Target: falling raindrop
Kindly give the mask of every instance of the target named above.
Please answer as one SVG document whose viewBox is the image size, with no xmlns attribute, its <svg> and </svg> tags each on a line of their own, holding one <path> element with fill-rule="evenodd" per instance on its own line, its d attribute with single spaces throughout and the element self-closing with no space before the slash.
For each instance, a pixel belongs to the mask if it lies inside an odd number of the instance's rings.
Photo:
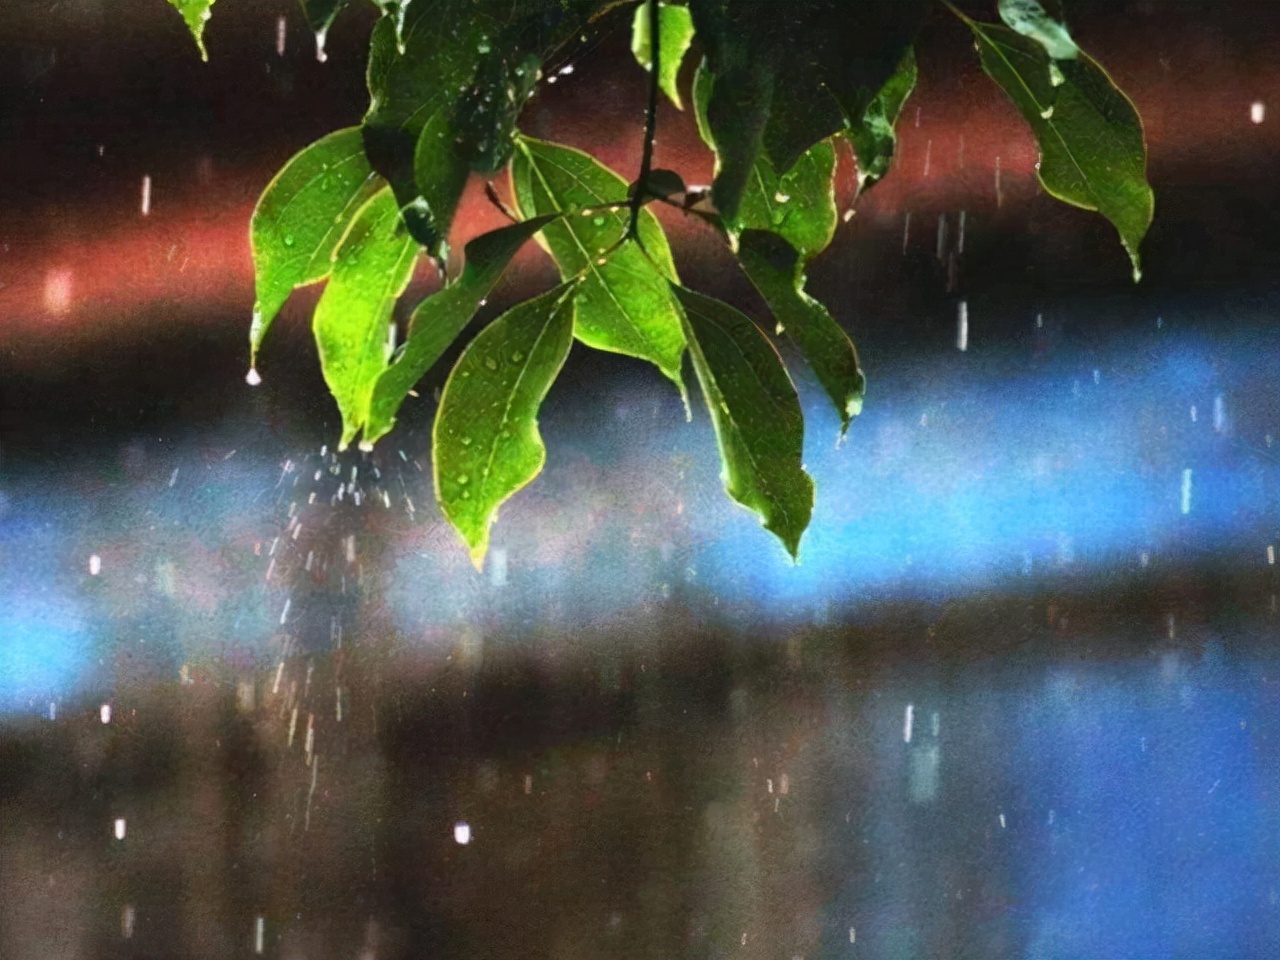
<svg viewBox="0 0 1280 960">
<path fill-rule="evenodd" d="M 963 299 L 958 302 L 957 321 L 957 331 L 956 346 L 959 351 L 963 352 L 967 351 L 969 335 L 969 323 L 967 301 Z"/>
<path fill-rule="evenodd" d="M 111 723 L 112 711 L 112 706 L 108 703 L 103 703 L 100 707 L 100 722 L 105 725 Z"/>
<path fill-rule="evenodd" d="M 113 828 L 114 837 L 118 841 L 122 841 L 125 839 L 127 826 L 126 819 L 122 817 L 119 817 L 114 819 Z"/>
<path fill-rule="evenodd" d="M 454 826 L 454 840 L 460 845 L 466 845 L 470 843 L 472 834 L 470 825 L 464 821 L 459 821 Z"/>
<path fill-rule="evenodd" d="M 286 46 L 287 24 L 287 17 L 281 14 L 277 19 L 276 26 L 276 31 L 275 48 L 278 56 L 284 57 Z"/>
<path fill-rule="evenodd" d="M 1250 118 L 1252 123 L 1259 125 L 1263 123 L 1265 119 L 1266 107 L 1262 101 L 1255 101 L 1251 104 L 1250 111 Z"/>
<path fill-rule="evenodd" d="M 258 386 L 262 383 L 262 379 L 255 367 L 251 367 L 246 374 L 245 381 L 249 386 Z"/>
<path fill-rule="evenodd" d="M 141 215 L 145 216 L 149 215 L 151 206 L 152 182 L 150 175 L 144 175 L 142 179 L 141 194 L 141 203 L 140 205 Z"/>
<path fill-rule="evenodd" d="M 325 48 L 326 44 L 327 34 L 327 30 L 318 30 L 315 34 L 315 52 L 316 60 L 321 63 L 325 63 L 328 58 Z"/>
<path fill-rule="evenodd" d="M 1193 472 L 1191 468 L 1184 468 L 1181 477 L 1180 510 L 1183 515 L 1187 515 L 1191 512 L 1192 496 L 1192 484 Z"/>
</svg>

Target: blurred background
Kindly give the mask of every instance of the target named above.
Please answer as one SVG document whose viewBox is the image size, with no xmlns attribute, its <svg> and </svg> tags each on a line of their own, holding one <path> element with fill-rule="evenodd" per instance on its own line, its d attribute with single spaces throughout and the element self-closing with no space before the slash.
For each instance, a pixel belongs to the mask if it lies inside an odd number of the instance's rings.
<svg viewBox="0 0 1280 960">
<path fill-rule="evenodd" d="M 296 292 L 260 357 L 261 387 L 245 385 L 253 289 L 247 225 L 258 193 L 289 155 L 364 112 L 363 53 L 373 15 L 359 8 L 338 19 L 319 62 L 314 38 L 289 0 L 221 0 L 207 29 L 208 64 L 163 0 L 9 0 L 0 14 L 0 957 L 639 957 L 1270 957 L 1280 953 L 1280 671 L 1275 554 L 1280 541 L 1280 186 L 1280 7 L 1263 0 L 1076 0 L 1067 7 L 1073 33 L 1133 98 L 1146 124 L 1157 207 L 1138 286 L 1110 224 L 1039 193 L 1033 145 L 1012 108 L 980 72 L 964 29 L 939 6 L 919 41 L 921 84 L 904 110 L 894 171 L 854 207 L 808 284 L 856 340 L 869 381 L 868 403 L 843 444 L 821 390 L 797 362 L 817 504 L 798 565 L 721 491 L 713 434 L 699 405 L 688 423 L 672 386 L 643 364 L 575 349 L 541 416 L 548 468 L 504 509 L 481 574 L 433 504 L 428 429 L 443 371 L 429 376 L 374 454 L 334 453 L 338 427 L 307 325 L 317 290 Z M 646 78 L 630 57 L 627 15 L 550 70 L 522 123 L 529 133 L 587 148 L 627 176 L 639 158 Z M 772 326 L 719 241 L 677 214 L 666 217 L 682 276 Z M 660 116 L 657 162 L 705 183 L 712 171 L 689 117 L 666 105 Z M 485 313 L 554 282 L 551 263 L 531 245 Z M 475 181 L 463 203 L 452 246 L 502 223 Z M 405 312 L 437 282 L 424 270 L 405 297 Z"/>
</svg>

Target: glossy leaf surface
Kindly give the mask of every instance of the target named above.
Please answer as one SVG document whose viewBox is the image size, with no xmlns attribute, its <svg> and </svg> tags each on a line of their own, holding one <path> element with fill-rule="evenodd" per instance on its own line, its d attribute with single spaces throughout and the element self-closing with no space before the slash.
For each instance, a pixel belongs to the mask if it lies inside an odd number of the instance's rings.
<svg viewBox="0 0 1280 960">
<path fill-rule="evenodd" d="M 539 474 L 547 456 L 537 423 L 539 408 L 568 355 L 573 336 L 572 285 L 564 285 L 510 309 L 476 336 L 458 361 L 443 392 L 433 431 L 433 459 L 436 495 L 445 515 L 467 544 L 476 567 L 481 566 L 488 547 L 491 526 L 500 505 Z"/>
<path fill-rule="evenodd" d="M 1153 218 L 1154 198 L 1146 179 L 1146 148 L 1141 122 L 1133 104 L 1094 60 L 1082 52 L 1076 59 L 1054 61 L 1040 44 L 1003 26 L 967 21 L 977 40 L 983 68 L 1007 94 L 1034 132 L 1041 154 L 1038 175 L 1047 193 L 1080 208 L 1099 212 L 1114 224 L 1133 264 L 1134 280 L 1140 279 L 1140 244 Z"/>
<path fill-rule="evenodd" d="M 169 0 L 170 4 L 181 14 L 199 50 L 202 60 L 207 61 L 208 56 L 203 37 L 205 26 L 211 15 L 211 8 L 216 0 Z"/>
<path fill-rule="evenodd" d="M 539 218 L 492 231 L 470 241 L 465 248 L 465 266 L 460 276 L 422 302 L 412 316 L 407 339 L 376 383 L 364 434 L 365 442 L 375 442 L 393 428 L 396 413 L 409 391 L 438 360 L 471 320 L 515 254 L 550 218 Z"/>
<path fill-rule="evenodd" d="M 1050 57 L 1057 59 L 1075 59 L 1080 51 L 1064 24 L 1049 14 L 1037 0 L 999 0 L 998 11 L 1002 21 L 1014 31 L 1039 43 Z"/>
<path fill-rule="evenodd" d="M 659 87 L 677 108 L 684 109 L 677 82 L 684 57 L 693 40 L 694 32 L 692 18 L 686 6 L 660 2 L 659 9 L 661 46 L 659 52 Z M 649 4 L 656 0 L 647 0 L 636 9 L 632 30 L 632 51 L 640 65 L 647 70 L 651 69 L 652 53 L 652 39 L 650 35 L 650 13 Z"/>
<path fill-rule="evenodd" d="M 358 209 L 383 185 L 366 161 L 359 128 L 347 128 L 325 136 L 293 156 L 264 190 L 251 220 L 251 240 L 255 270 L 256 301 L 250 333 L 251 352 L 255 357 L 274 318 L 295 287 L 324 279 L 330 274 L 332 257 Z"/>
<path fill-rule="evenodd" d="M 375 384 L 389 363 L 389 331 L 394 305 L 410 279 L 419 248 L 405 232 L 393 193 L 384 188 L 359 210 L 335 256 L 331 277 L 317 306 L 313 323 L 323 374 L 342 415 L 343 427 L 340 447 L 347 447 L 367 421 Z"/>
<path fill-rule="evenodd" d="M 523 218 L 562 213 L 566 216 L 546 226 L 541 234 L 564 279 L 582 277 L 574 301 L 574 335 L 592 348 L 629 355 L 652 362 L 678 386 L 682 384 L 680 368 L 685 343 L 678 312 L 667 281 L 677 278 L 666 237 L 656 218 L 647 209 L 641 211 L 638 228 L 643 250 L 632 240 L 620 243 L 628 227 L 629 211 L 624 205 L 628 182 L 586 153 L 565 146 L 521 137 L 511 168 L 513 192 Z"/>
<path fill-rule="evenodd" d="M 878 93 L 867 105 L 859 122 L 849 124 L 847 135 L 857 158 L 859 192 L 866 190 L 880 180 L 888 172 L 896 147 L 896 125 L 903 106 L 917 83 L 917 69 L 913 51 L 909 51 Z"/>
<path fill-rule="evenodd" d="M 793 558 L 798 557 L 799 542 L 812 514 L 814 485 L 802 466 L 803 418 L 797 394 L 777 352 L 751 320 L 728 305 L 678 286 L 674 288 L 683 310 L 691 358 L 714 427 L 722 461 L 722 478 L 727 494 L 760 517 L 762 525 L 776 535 Z"/>
<path fill-rule="evenodd" d="M 852 341 L 823 305 L 804 291 L 804 262 L 799 252 L 778 235 L 761 231 L 745 231 L 740 238 L 739 257 L 745 272 L 762 296 L 780 325 L 801 351 L 833 403 L 841 419 L 841 434 L 846 431 L 852 417 L 861 412 L 865 389 L 865 379 Z"/>
</svg>

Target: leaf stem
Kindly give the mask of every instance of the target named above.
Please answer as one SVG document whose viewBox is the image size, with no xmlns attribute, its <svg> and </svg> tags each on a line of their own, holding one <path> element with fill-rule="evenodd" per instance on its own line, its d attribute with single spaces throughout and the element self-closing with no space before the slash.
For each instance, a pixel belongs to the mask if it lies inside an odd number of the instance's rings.
<svg viewBox="0 0 1280 960">
<path fill-rule="evenodd" d="M 949 0 L 940 0 L 940 2 L 962 21 L 968 25 L 973 23 L 972 19 L 965 14 Z"/>
<path fill-rule="evenodd" d="M 640 170 L 630 205 L 631 213 L 626 237 L 643 246 L 638 233 L 639 217 L 648 193 L 648 180 L 651 173 L 659 96 L 660 57 L 661 43 L 661 20 L 658 0 L 646 0 L 649 23 L 650 47 L 650 81 L 643 150 Z"/>
</svg>

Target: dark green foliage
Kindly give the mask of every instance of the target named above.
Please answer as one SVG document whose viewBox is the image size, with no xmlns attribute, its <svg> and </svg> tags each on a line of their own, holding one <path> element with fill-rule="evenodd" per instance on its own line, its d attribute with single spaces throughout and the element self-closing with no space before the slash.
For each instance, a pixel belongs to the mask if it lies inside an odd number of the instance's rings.
<svg viewBox="0 0 1280 960">
<path fill-rule="evenodd" d="M 535 235 L 559 268 L 562 285 L 513 307 L 476 335 L 451 372 L 436 415 L 433 453 L 437 499 L 479 565 L 499 506 L 539 473 L 545 457 L 536 416 L 575 339 L 584 345 L 649 361 L 683 391 L 682 362 L 688 351 L 717 437 L 726 489 L 795 555 L 813 509 L 813 484 L 801 465 L 803 418 L 794 385 L 768 335 L 736 309 L 682 287 L 663 228 L 645 205 L 661 201 L 694 213 L 722 235 L 773 315 L 771 327 L 787 334 L 810 364 L 846 428 L 863 404 L 865 381 L 853 343 L 831 314 L 805 291 L 805 265 L 830 244 L 838 221 L 834 189 L 840 138 L 854 147 L 861 191 L 888 173 L 895 147 L 895 125 L 917 79 L 911 45 L 928 9 L 928 0 L 689 0 L 649 6 L 633 0 L 374 0 L 383 13 L 370 38 L 367 74 L 370 104 L 361 126 L 332 133 L 292 158 L 263 193 L 251 225 L 258 295 L 250 337 L 254 357 L 274 317 L 295 286 L 329 280 L 313 320 L 324 374 L 343 416 L 343 446 L 361 436 L 368 446 L 392 429 L 399 406 L 418 381 L 465 329 L 520 247 Z M 1055 0 L 994 0 L 1004 25 L 978 23 L 942 0 L 973 32 L 983 67 L 1013 101 L 1038 139 L 1041 182 L 1055 198 L 1101 213 L 1114 223 L 1138 273 L 1138 249 L 1153 215 L 1142 127 L 1132 104 L 1069 34 Z M 633 181 L 579 150 L 521 135 L 519 117 L 548 62 L 610 15 L 631 17 L 635 58 L 650 72 L 650 104 L 662 93 L 680 107 L 679 68 L 691 46 L 703 55 L 691 91 L 697 126 L 718 162 L 710 200 L 688 192 L 679 171 L 649 169 L 655 111 L 648 112 L 645 154 Z M 394 347 L 391 313 L 422 254 L 442 261 L 455 210 L 471 173 L 492 175 L 507 167 L 519 222 L 470 241 L 462 271 L 416 307 L 406 343 Z M 322 37 L 348 0 L 301 0 L 309 25 Z M 198 43 L 213 0 L 169 0 L 182 12 Z"/>
</svg>

